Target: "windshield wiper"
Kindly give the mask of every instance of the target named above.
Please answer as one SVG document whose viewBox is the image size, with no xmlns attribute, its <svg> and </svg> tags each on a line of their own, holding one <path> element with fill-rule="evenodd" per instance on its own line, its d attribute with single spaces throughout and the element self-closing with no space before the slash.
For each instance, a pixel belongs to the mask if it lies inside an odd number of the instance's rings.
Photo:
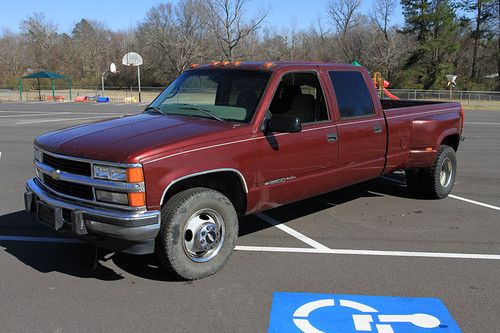
<svg viewBox="0 0 500 333">
<path fill-rule="evenodd" d="M 145 112 L 152 111 L 156 111 L 157 113 L 164 114 L 159 107 L 153 106 L 149 106 L 143 111 Z"/>
<path fill-rule="evenodd" d="M 205 109 L 189 104 L 185 104 L 187 105 L 178 109 L 185 110 L 196 110 L 201 112 L 211 117 L 212 118 L 217 120 L 221 122 L 226 122 L 228 121 L 224 119 L 217 116 L 213 114 L 209 111 Z"/>
</svg>

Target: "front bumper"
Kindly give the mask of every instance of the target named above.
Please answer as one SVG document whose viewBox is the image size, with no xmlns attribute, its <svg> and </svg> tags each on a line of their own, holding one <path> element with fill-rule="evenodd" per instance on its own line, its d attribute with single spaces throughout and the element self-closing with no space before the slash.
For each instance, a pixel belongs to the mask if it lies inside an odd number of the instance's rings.
<svg viewBox="0 0 500 333">
<path fill-rule="evenodd" d="M 51 221 L 50 226 L 57 231 L 70 234 L 80 239 L 112 250 L 138 254 L 150 253 L 154 251 L 154 240 L 160 229 L 160 211 L 123 211 L 106 209 L 95 206 L 89 206 L 80 203 L 64 200 L 53 195 L 44 188 L 37 179 L 33 178 L 26 183 L 26 191 L 24 195 L 25 209 L 31 213 L 36 213 L 38 220 L 47 224 L 39 215 L 39 207 L 45 210 L 49 209 L 51 214 Z"/>
</svg>

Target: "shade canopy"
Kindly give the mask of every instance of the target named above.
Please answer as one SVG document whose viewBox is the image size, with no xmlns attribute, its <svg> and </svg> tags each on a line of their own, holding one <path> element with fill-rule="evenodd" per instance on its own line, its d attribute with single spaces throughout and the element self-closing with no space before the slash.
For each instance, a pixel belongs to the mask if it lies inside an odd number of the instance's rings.
<svg viewBox="0 0 500 333">
<path fill-rule="evenodd" d="M 66 77 L 62 75 L 56 73 L 44 71 L 40 71 L 40 72 L 30 74 L 21 78 L 25 79 L 65 79 Z"/>
<path fill-rule="evenodd" d="M 69 96 L 70 102 L 72 98 L 71 89 L 71 81 L 64 76 L 60 74 L 55 73 L 46 71 L 41 71 L 39 72 L 30 74 L 23 77 L 19 78 L 19 85 L 20 101 L 22 101 L 23 83 L 23 79 L 37 79 L 38 85 L 38 90 L 39 100 L 41 101 L 42 99 L 40 83 L 40 79 L 50 79 L 51 81 L 52 98 L 54 101 L 56 97 L 55 94 L 55 90 L 54 79 L 66 79 L 68 84 L 69 92 Z"/>
</svg>

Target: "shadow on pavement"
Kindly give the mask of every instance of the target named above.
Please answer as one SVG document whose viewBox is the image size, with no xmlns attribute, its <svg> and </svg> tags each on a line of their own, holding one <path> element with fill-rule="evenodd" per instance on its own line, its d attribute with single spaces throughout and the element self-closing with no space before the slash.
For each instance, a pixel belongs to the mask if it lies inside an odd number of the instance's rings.
<svg viewBox="0 0 500 333">
<path fill-rule="evenodd" d="M 9 236 L 43 237 L 60 238 L 59 234 L 33 221 L 31 215 L 23 211 L 19 211 L 0 216 L 0 247 L 23 263 L 42 273 L 57 272 L 81 278 L 90 278 L 107 281 L 114 281 L 124 279 L 123 275 L 106 265 L 109 260 L 120 269 L 132 275 L 146 279 L 161 281 L 179 281 L 176 277 L 161 268 L 154 255 L 146 255 L 138 256 L 116 253 L 87 244 L 75 244 L 8 240 Z M 380 197 L 385 196 L 410 197 L 405 186 L 382 178 L 373 180 L 277 208 L 265 213 L 283 223 L 364 197 Z M 240 219 L 239 236 L 249 235 L 272 226 L 254 216 L 248 216 Z M 390 176 L 397 179 L 402 177 L 396 174 Z"/>
<path fill-rule="evenodd" d="M 360 198 L 369 197 L 378 197 L 389 196 L 416 199 L 408 193 L 405 185 L 382 178 L 378 178 L 370 181 L 357 184 L 344 188 L 321 195 L 293 203 L 264 212 L 267 215 L 283 223 L 316 213 Z M 271 225 L 255 217 L 244 217 L 240 222 L 239 236 L 243 236 L 263 230 L 271 227 Z M 403 183 L 405 182 L 404 174 L 391 174 L 389 177 Z"/>
<path fill-rule="evenodd" d="M 163 281 L 177 281 L 178 279 L 159 267 L 155 257 L 151 255 L 138 256 L 116 253 L 84 243 L 63 243 L 21 240 L 9 240 L 10 236 L 16 237 L 53 238 L 62 238 L 59 234 L 44 226 L 33 221 L 31 215 L 23 211 L 0 215 L 0 247 L 23 263 L 42 273 L 57 272 L 80 278 L 88 278 L 106 281 L 114 281 L 124 279 L 123 275 L 106 265 L 106 261 L 111 261 L 122 270 L 133 275 L 147 279 Z"/>
</svg>

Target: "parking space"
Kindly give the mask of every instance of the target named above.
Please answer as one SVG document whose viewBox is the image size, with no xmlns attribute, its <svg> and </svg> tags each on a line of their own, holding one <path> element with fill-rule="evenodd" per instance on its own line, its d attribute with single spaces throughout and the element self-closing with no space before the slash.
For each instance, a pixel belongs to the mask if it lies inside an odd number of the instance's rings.
<svg viewBox="0 0 500 333">
<path fill-rule="evenodd" d="M 500 111 L 466 111 L 465 139 L 458 154 L 459 173 L 452 197 L 438 201 L 413 199 L 407 194 L 402 173 L 397 173 L 259 214 L 241 218 L 237 250 L 227 265 L 216 275 L 195 282 L 178 282 L 159 268 L 153 256 L 138 257 L 112 253 L 70 240 L 62 240 L 59 235 L 33 221 L 23 210 L 24 181 L 33 175 L 32 158 L 32 138 L 44 132 L 96 120 L 141 112 L 145 104 L 112 105 L 65 103 L 0 103 L 0 182 L 2 186 L 0 197 L 0 296 L 0 331 L 103 331 L 107 330 L 243 332 L 263 332 L 268 330 L 274 292 L 307 292 L 311 293 L 439 298 L 464 332 L 496 332 L 499 325 L 500 289 L 498 278 L 500 265 Z"/>
</svg>

